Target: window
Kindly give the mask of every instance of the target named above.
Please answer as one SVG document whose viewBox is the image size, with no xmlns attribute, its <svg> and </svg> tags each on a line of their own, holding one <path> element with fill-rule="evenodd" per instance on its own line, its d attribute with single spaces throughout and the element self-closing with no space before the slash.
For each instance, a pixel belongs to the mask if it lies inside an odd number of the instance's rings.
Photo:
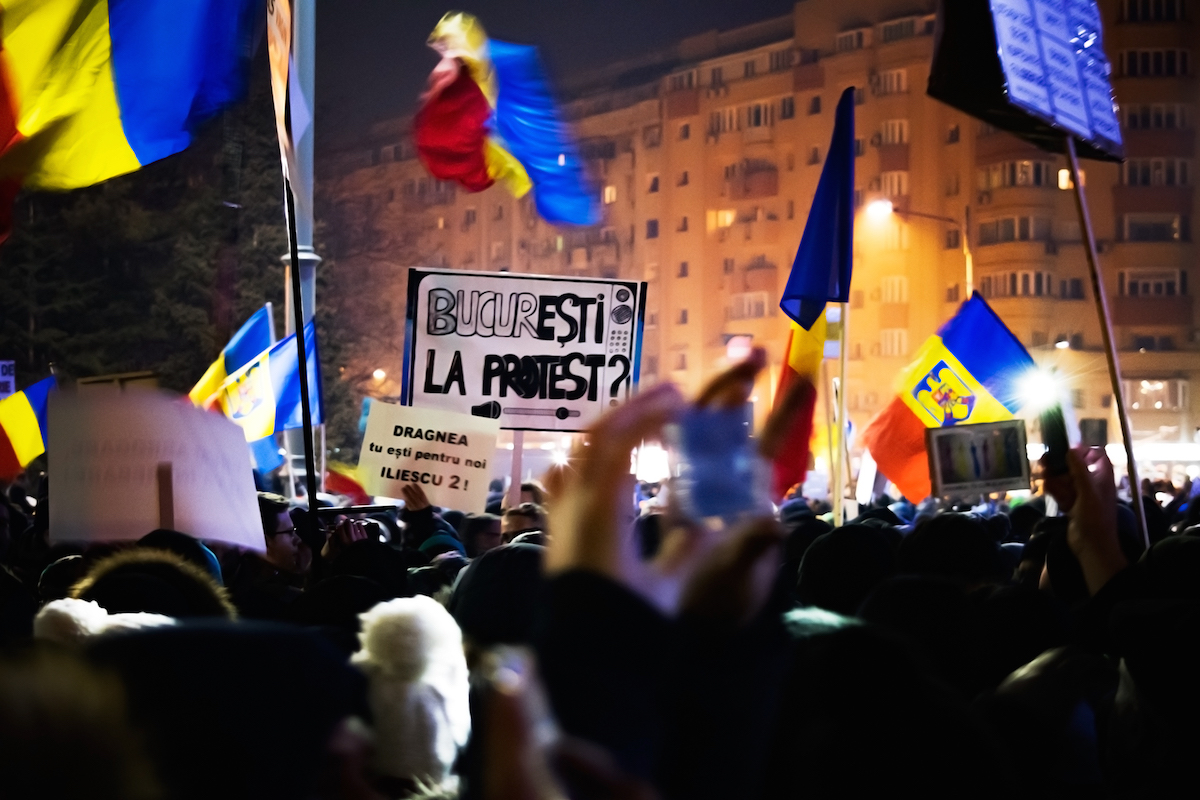
<svg viewBox="0 0 1200 800">
<path fill-rule="evenodd" d="M 689 182 L 689 176 L 688 171 L 684 170 L 681 174 L 678 184 L 678 186 L 687 186 Z"/>
<path fill-rule="evenodd" d="M 882 24 L 882 39 L 883 43 L 888 43 L 914 37 L 917 30 L 917 19 L 913 17 Z"/>
<path fill-rule="evenodd" d="M 645 266 L 645 280 L 649 282 L 657 280 L 659 276 L 659 269 L 657 263 L 647 263 Z"/>
<path fill-rule="evenodd" d="M 767 317 L 770 305 L 767 291 L 758 291 L 756 292 L 747 292 L 730 295 L 730 304 L 728 308 L 728 317 L 733 320 L 758 319 Z"/>
<path fill-rule="evenodd" d="M 750 128 L 764 127 L 772 124 L 772 106 L 768 103 L 753 103 L 745 108 L 745 118 L 746 126 Z"/>
<path fill-rule="evenodd" d="M 808 106 L 808 115 L 816 115 L 821 113 L 822 108 L 820 95 L 811 97 Z"/>
<path fill-rule="evenodd" d="M 467 208 L 464 213 L 464 227 L 468 227 L 474 224 L 477 220 L 477 213 L 475 208 Z"/>
<path fill-rule="evenodd" d="M 490 250 L 490 256 L 492 260 L 498 260 L 504 258 L 506 253 L 506 243 L 502 240 L 497 240 L 492 242 Z"/>
<path fill-rule="evenodd" d="M 643 130 L 643 145 L 647 148 L 655 148 L 660 146 L 662 135 L 662 125 L 646 126 Z"/>
<path fill-rule="evenodd" d="M 786 120 L 789 119 L 793 119 L 795 115 L 795 102 L 794 97 L 787 96 L 781 99 L 780 104 L 780 119 Z"/>
<path fill-rule="evenodd" d="M 688 140 L 690 137 L 690 124 L 684 123 L 679 126 L 679 140 Z"/>
<path fill-rule="evenodd" d="M 688 231 L 688 216 L 683 216 L 677 229 L 678 232 L 684 232 Z"/>
<path fill-rule="evenodd" d="M 648 193 L 657 193 L 659 190 L 659 174 L 653 174 L 649 176 Z"/>
<path fill-rule="evenodd" d="M 655 376 L 658 374 L 659 364 L 659 360 L 657 356 L 652 356 L 648 355 L 645 359 L 644 366 L 644 373 L 648 376 Z"/>
<path fill-rule="evenodd" d="M 715 67 L 711 69 L 710 78 L 710 85 L 714 87 L 722 86 L 723 82 L 723 71 L 722 67 Z"/>
<path fill-rule="evenodd" d="M 882 132 L 882 140 L 884 144 L 894 145 L 897 144 L 907 144 L 909 141 L 909 121 L 906 119 L 893 119 L 884 121 Z"/>
<path fill-rule="evenodd" d="M 882 301 L 885 303 L 906 303 L 909 301 L 908 290 L 908 280 L 906 276 L 890 276 L 884 278 L 882 282 Z"/>
<path fill-rule="evenodd" d="M 685 73 L 671 76 L 670 81 L 670 87 L 671 91 L 679 91 L 694 88 L 694 83 L 695 79 L 694 72 L 690 71 Z"/>
<path fill-rule="evenodd" d="M 680 263 L 677 275 L 678 278 L 684 278 L 688 277 L 689 273 L 689 263 L 685 261 Z"/>
<path fill-rule="evenodd" d="M 1058 171 L 1058 186 L 1060 190 L 1070 190 L 1074 189 L 1074 183 L 1069 169 L 1063 168 Z M 1080 168 L 1079 174 L 1081 185 L 1086 186 L 1086 171 Z"/>
<path fill-rule="evenodd" d="M 646 239 L 652 239 L 657 238 L 659 234 L 659 229 L 658 220 L 654 219 L 652 220 L 647 220 L 646 225 Z"/>
<path fill-rule="evenodd" d="M 1119 272 L 1118 277 L 1119 294 L 1123 296 L 1138 297 L 1173 296 L 1187 294 L 1187 272 L 1179 270 L 1164 270 L 1140 269 Z"/>
<path fill-rule="evenodd" d="M 1144 129 L 1182 129 L 1187 127 L 1187 107 L 1182 104 L 1130 104 L 1122 107 L 1125 126 L 1131 130 Z"/>
<path fill-rule="evenodd" d="M 1084 299 L 1083 279 L 1076 278 L 1062 281 L 1060 282 L 1060 298 L 1065 299 L 1080 300 Z"/>
<path fill-rule="evenodd" d="M 769 57 L 770 71 L 775 72 L 783 71 L 790 68 L 793 62 L 793 50 L 789 49 L 784 49 L 771 52 Z"/>
<path fill-rule="evenodd" d="M 891 251 L 899 251 L 908 250 L 910 245 L 909 234 L 909 224 L 899 219 L 892 219 L 885 224 L 884 231 L 883 249 Z"/>
<path fill-rule="evenodd" d="M 716 136 L 721 133 L 733 131 L 738 129 L 737 110 L 731 107 L 712 112 L 710 113 L 708 130 L 709 134 Z"/>
<path fill-rule="evenodd" d="M 688 310 L 686 308 L 679 310 L 678 319 L 678 324 L 683 325 L 688 324 Z"/>
<path fill-rule="evenodd" d="M 814 146 L 810 148 L 809 154 L 807 160 L 807 165 L 817 165 L 821 163 L 819 148 Z"/>
<path fill-rule="evenodd" d="M 984 276 L 980 283 L 980 291 L 986 298 L 1001 297 L 1015 297 L 1026 296 L 1049 297 L 1053 295 L 1053 276 L 1046 272 L 1020 271 L 1018 272 L 1000 273 Z"/>
<path fill-rule="evenodd" d="M 1051 223 L 1050 218 L 1023 216 L 1021 217 L 1006 217 L 986 222 L 980 223 L 978 242 L 981 246 L 1017 241 L 1047 241 L 1050 237 Z"/>
<path fill-rule="evenodd" d="M 1185 159 L 1135 159 L 1127 159 L 1123 167 L 1124 182 L 1128 185 L 1135 186 L 1185 186 L 1190 183 L 1189 172 L 1189 161 Z"/>
<path fill-rule="evenodd" d="M 1184 380 L 1129 380 L 1123 381 L 1124 395 L 1133 410 L 1149 410 L 1180 411 L 1188 408 L 1188 382 Z M 1143 349 L 1156 349 L 1152 347 Z M 1153 337 L 1149 337 L 1153 343 Z"/>
<path fill-rule="evenodd" d="M 855 105 L 863 105 L 865 102 L 865 94 L 863 89 L 856 87 L 854 90 L 854 101 Z"/>
<path fill-rule="evenodd" d="M 675 371 L 683 371 L 687 369 L 687 353 L 681 352 L 676 355 L 675 364 Z"/>
<path fill-rule="evenodd" d="M 603 200 L 604 204 L 612 204 L 616 202 L 617 196 L 617 191 L 615 186 L 611 185 L 605 185 L 603 192 Z"/>
<path fill-rule="evenodd" d="M 835 51 L 841 53 L 860 49 L 870 45 L 870 28 L 862 28 L 860 29 L 848 31 L 837 35 L 835 39 Z"/>
<path fill-rule="evenodd" d="M 1183 6 L 1183 0 L 1121 0 L 1121 6 L 1123 22 L 1172 22 L 1184 19 Z"/>
<path fill-rule="evenodd" d="M 957 196 L 960 192 L 960 178 L 958 173 L 952 173 L 947 176 L 945 190 L 946 196 Z"/>
<path fill-rule="evenodd" d="M 951 250 L 958 249 L 961 245 L 960 231 L 957 229 L 946 230 L 945 243 L 945 249 Z"/>
<path fill-rule="evenodd" d="M 855 138 L 854 148 L 855 156 L 860 157 L 864 155 L 866 150 L 865 140 L 860 138 Z"/>
<path fill-rule="evenodd" d="M 881 191 L 885 197 L 893 198 L 908 195 L 909 191 L 909 175 L 908 171 L 888 171 L 880 173 Z"/>
<path fill-rule="evenodd" d="M 876 94 L 886 95 L 908 92 L 907 70 L 902 68 L 882 71 L 878 76 Z"/>
<path fill-rule="evenodd" d="M 727 275 L 733 274 L 735 271 L 735 259 L 731 258 L 725 258 L 723 261 L 723 273 Z"/>
<path fill-rule="evenodd" d="M 756 64 L 754 60 L 749 60 L 744 62 L 743 73 L 744 78 L 751 78 L 755 76 L 756 72 Z"/>
<path fill-rule="evenodd" d="M 1126 241 L 1143 242 L 1166 242 L 1186 240 L 1185 221 L 1180 215 L 1147 213 L 1131 213 L 1124 216 L 1124 232 Z"/>
<path fill-rule="evenodd" d="M 908 355 L 907 329 L 895 328 L 889 329 L 885 328 L 880 330 L 881 342 L 881 355 L 888 357 L 903 357 Z"/>
<path fill-rule="evenodd" d="M 794 201 L 788 200 L 786 204 L 786 219 L 790 220 L 794 219 Z"/>
<path fill-rule="evenodd" d="M 946 288 L 945 302 L 950 303 L 955 303 L 960 302 L 961 296 L 961 292 L 960 285 L 956 283 L 949 286 Z"/>
<path fill-rule="evenodd" d="M 494 216 L 494 220 L 500 221 L 504 219 L 504 206 L 501 204 L 497 204 Z"/>
<path fill-rule="evenodd" d="M 946 138 L 946 144 L 952 144 L 960 142 L 960 126 L 956 124 L 949 127 Z"/>
<path fill-rule="evenodd" d="M 1016 186 L 1049 187 L 1057 184 L 1057 178 L 1051 162 L 1021 160 L 996 163 L 979 168 L 977 172 L 979 191 L 986 191 L 999 188 Z"/>
<path fill-rule="evenodd" d="M 1124 76 L 1129 77 L 1162 77 L 1185 76 L 1189 74 L 1189 51 L 1180 49 L 1150 49 L 1145 50 L 1128 50 L 1122 54 L 1120 61 L 1124 66 Z"/>
</svg>

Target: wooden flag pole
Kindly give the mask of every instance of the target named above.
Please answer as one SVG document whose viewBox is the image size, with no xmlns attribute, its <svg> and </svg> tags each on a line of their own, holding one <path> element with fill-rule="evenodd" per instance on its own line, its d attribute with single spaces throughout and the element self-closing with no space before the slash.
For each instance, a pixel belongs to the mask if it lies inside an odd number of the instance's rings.
<svg viewBox="0 0 1200 800">
<path fill-rule="evenodd" d="M 309 510 L 305 517 L 309 536 L 303 537 L 313 549 L 314 563 L 319 557 L 319 547 L 313 546 L 317 540 L 317 497 L 318 487 L 313 447 L 311 402 L 309 394 L 308 368 L 306 357 L 305 325 L 299 266 L 299 253 L 295 211 L 295 199 L 290 181 L 285 177 L 285 196 L 289 241 L 290 273 L 293 299 L 292 303 L 298 359 L 302 421 L 301 433 L 303 442 L 306 471 L 306 492 Z"/>
<path fill-rule="evenodd" d="M 1147 548 L 1150 544 L 1137 467 L 1133 451 L 1132 432 L 1124 396 L 1112 326 L 1104 285 L 1100 273 L 1095 239 L 1085 197 L 1073 136 L 1066 135 L 1066 149 L 1085 251 L 1087 258 L 1103 341 L 1105 348 L 1112 391 L 1117 408 L 1127 461 L 1127 472 L 1130 485 L 1131 498 L 1141 534 Z"/>
<path fill-rule="evenodd" d="M 848 460 L 848 447 L 846 417 L 846 382 L 847 358 L 848 303 L 839 303 L 840 314 L 839 325 L 839 375 L 837 399 L 838 404 L 837 413 L 838 446 L 837 461 L 837 482 L 834 511 L 835 526 L 840 527 L 843 523 L 842 514 L 844 503 L 846 476 L 849 467 Z"/>
</svg>

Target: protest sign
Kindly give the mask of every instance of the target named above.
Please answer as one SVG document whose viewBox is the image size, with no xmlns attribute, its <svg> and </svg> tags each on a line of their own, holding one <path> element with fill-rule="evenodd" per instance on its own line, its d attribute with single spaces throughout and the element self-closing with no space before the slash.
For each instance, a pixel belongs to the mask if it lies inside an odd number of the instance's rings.
<svg viewBox="0 0 1200 800">
<path fill-rule="evenodd" d="M 1101 17 L 1095 0 L 943 0 L 939 13 L 939 30 L 928 88 L 929 95 L 1050 151 L 1063 152 L 1066 135 L 1075 137 L 1080 156 L 1113 160 L 1123 159 L 1123 143 L 1110 80 L 1111 67 L 1103 48 Z"/>
<path fill-rule="evenodd" d="M 404 484 L 419 484 L 432 504 L 472 512 L 484 511 L 490 475 L 489 460 L 494 456 L 499 425 L 495 419 L 441 410 L 374 402 L 370 408 L 358 468 L 364 489 L 370 494 L 399 498 Z"/>
<path fill-rule="evenodd" d="M 0 400 L 12 395 L 16 392 L 16 382 L 15 361 L 9 360 L 0 361 Z"/>
<path fill-rule="evenodd" d="M 627 281 L 412 268 L 409 277 L 402 398 L 407 405 L 445 409 L 499 420 L 501 429 L 579 432 L 603 411 L 627 398 L 638 383 L 646 284 Z"/>
<path fill-rule="evenodd" d="M 169 521 L 178 530 L 201 539 L 215 540 L 261 551 L 265 548 L 247 447 L 241 430 L 229 420 L 154 391 L 125 392 L 96 390 L 85 393 L 52 392 L 49 407 L 48 473 L 53 485 L 49 527 L 51 541 L 99 541 L 136 540 Z"/>
</svg>

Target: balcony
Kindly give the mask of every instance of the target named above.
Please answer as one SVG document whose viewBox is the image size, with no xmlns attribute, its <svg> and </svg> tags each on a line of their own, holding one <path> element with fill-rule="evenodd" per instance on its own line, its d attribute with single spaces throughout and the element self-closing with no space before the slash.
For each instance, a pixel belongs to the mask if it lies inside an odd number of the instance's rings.
<svg viewBox="0 0 1200 800">
<path fill-rule="evenodd" d="M 773 127 L 766 125 L 745 128 L 742 133 L 744 144 L 769 143 L 773 141 Z"/>
<path fill-rule="evenodd" d="M 1114 211 L 1118 218 L 1129 213 L 1166 213 L 1190 216 L 1192 212 L 1194 187 L 1190 186 L 1139 186 L 1115 185 L 1113 189 Z"/>
<path fill-rule="evenodd" d="M 1113 298 L 1113 322 L 1118 325 L 1137 326 L 1191 326 L 1193 317 L 1193 302 L 1190 296 L 1159 296 L 1141 297 L 1120 296 Z"/>
<path fill-rule="evenodd" d="M 779 188 L 778 170 L 773 167 L 767 168 L 761 168 L 753 172 L 745 172 L 728 181 L 726 185 L 726 195 L 733 200 L 748 200 L 774 197 L 778 194 Z"/>
</svg>

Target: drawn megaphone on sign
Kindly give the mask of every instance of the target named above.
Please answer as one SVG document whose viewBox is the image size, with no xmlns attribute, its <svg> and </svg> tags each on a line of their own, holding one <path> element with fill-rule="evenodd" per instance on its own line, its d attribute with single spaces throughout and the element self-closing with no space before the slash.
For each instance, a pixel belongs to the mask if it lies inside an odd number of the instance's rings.
<svg viewBox="0 0 1200 800">
<path fill-rule="evenodd" d="M 577 410 L 560 407 L 556 409 L 546 409 L 511 407 L 502 408 L 497 401 L 491 401 L 471 407 L 471 415 L 493 419 L 497 419 L 501 416 L 501 412 L 511 415 L 536 416 L 552 416 L 562 420 L 572 417 L 579 417 L 581 413 Z"/>
</svg>

